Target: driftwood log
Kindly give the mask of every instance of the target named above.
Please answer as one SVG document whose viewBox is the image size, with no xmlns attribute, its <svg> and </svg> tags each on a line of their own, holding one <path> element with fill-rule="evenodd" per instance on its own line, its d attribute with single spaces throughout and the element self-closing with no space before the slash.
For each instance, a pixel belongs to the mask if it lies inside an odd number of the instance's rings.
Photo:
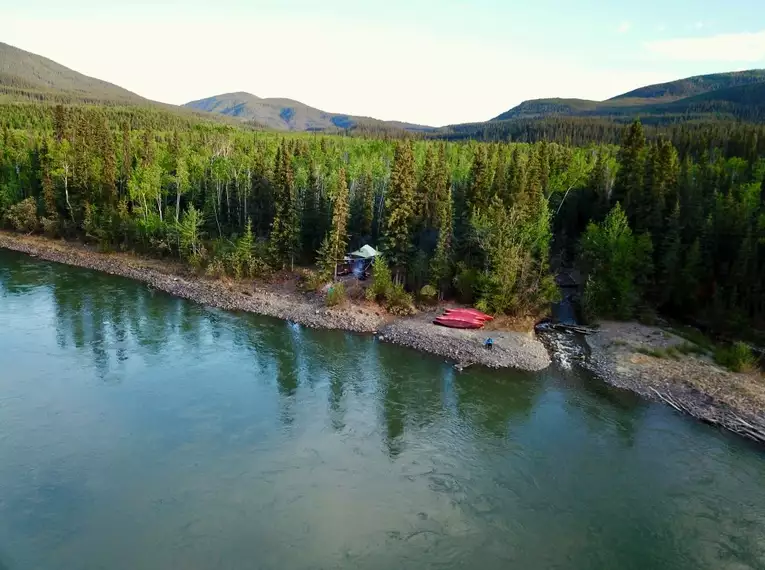
<svg viewBox="0 0 765 570">
<path fill-rule="evenodd" d="M 658 398 L 679 412 L 685 413 L 712 425 L 716 425 L 757 441 L 761 443 L 765 443 L 765 426 L 761 425 L 756 425 L 741 418 L 737 415 L 731 412 L 726 412 L 722 421 L 702 416 L 693 409 L 676 400 L 667 394 L 663 394 L 654 388 L 651 388 Z"/>
</svg>

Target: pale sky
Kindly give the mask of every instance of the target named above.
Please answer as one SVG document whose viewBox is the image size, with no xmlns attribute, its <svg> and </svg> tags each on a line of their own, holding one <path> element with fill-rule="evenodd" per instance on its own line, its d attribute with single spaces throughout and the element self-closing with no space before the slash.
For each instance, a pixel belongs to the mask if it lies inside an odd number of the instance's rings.
<svg viewBox="0 0 765 570">
<path fill-rule="evenodd" d="M 85 74 L 115 83 L 150 99 L 175 104 L 231 91 L 246 91 L 262 97 L 288 97 L 327 111 L 439 126 L 490 119 L 527 99 L 555 96 L 602 99 L 648 84 L 699 74 L 765 67 L 765 8 L 760 0 L 643 0 L 631 2 L 596 0 L 471 0 L 378 0 L 208 0 L 115 2 L 107 0 L 0 0 L 0 40 L 49 58 Z"/>
</svg>

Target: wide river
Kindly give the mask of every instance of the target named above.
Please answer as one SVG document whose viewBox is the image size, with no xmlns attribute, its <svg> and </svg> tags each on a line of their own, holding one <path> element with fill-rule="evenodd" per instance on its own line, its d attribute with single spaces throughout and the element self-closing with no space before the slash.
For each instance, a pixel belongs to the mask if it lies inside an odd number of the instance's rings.
<svg viewBox="0 0 765 570">
<path fill-rule="evenodd" d="M 761 448 L 605 385 L 580 371 L 557 364 L 539 375 L 469 369 L 460 373 L 443 360 L 378 342 L 370 336 L 308 330 L 280 321 L 210 309 L 154 291 L 137 282 L 49 263 L 0 250 L 0 570 L 313 569 L 694 569 L 765 568 L 765 455 Z"/>
</svg>

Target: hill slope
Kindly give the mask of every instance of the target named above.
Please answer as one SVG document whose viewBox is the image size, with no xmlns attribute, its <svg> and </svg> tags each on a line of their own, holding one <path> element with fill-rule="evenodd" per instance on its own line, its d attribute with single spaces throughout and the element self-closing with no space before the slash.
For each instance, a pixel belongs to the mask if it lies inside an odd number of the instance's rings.
<svg viewBox="0 0 765 570">
<path fill-rule="evenodd" d="M 719 90 L 765 82 L 765 70 L 750 70 L 746 71 L 722 73 L 690 77 L 670 82 L 642 87 L 610 99 L 609 101 L 617 101 L 623 99 L 660 99 L 664 101 L 686 98 L 713 92 Z"/>
<path fill-rule="evenodd" d="M 392 121 L 382 121 L 370 118 L 323 111 L 294 100 L 282 98 L 261 98 L 246 92 L 235 92 L 211 97 L 186 103 L 184 107 L 200 111 L 215 113 L 237 118 L 244 121 L 252 121 L 277 130 L 304 131 L 325 131 L 351 129 L 359 127 L 401 129 L 413 131 L 430 131 L 431 127 Z"/>
<path fill-rule="evenodd" d="M 723 114 L 731 118 L 750 120 L 765 120 L 765 98 L 762 94 L 762 87 L 765 83 L 765 70 L 751 70 L 747 71 L 715 74 L 692 77 L 670 82 L 642 87 L 604 101 L 593 101 L 577 99 L 541 99 L 526 101 L 491 120 L 496 121 L 542 118 L 554 116 L 580 116 L 608 118 L 626 118 L 656 116 L 698 114 Z"/>
<path fill-rule="evenodd" d="M 8 98 L 43 99 L 55 99 L 65 102 L 106 102 L 130 104 L 144 103 L 148 101 L 134 93 L 113 84 L 82 74 L 46 58 L 0 42 L 0 93 Z"/>
</svg>

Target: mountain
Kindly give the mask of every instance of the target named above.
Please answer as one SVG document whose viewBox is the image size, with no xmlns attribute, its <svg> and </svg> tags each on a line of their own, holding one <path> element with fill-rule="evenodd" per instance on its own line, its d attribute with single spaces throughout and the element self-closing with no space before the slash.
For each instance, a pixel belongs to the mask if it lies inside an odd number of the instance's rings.
<svg viewBox="0 0 765 570">
<path fill-rule="evenodd" d="M 526 101 L 491 120 L 496 121 L 542 118 L 554 116 L 577 116 L 609 118 L 659 117 L 705 114 L 723 114 L 731 118 L 749 120 L 765 120 L 765 97 L 762 90 L 765 83 L 765 69 L 697 76 L 670 82 L 642 87 L 604 101 L 594 101 L 578 99 L 541 99 Z"/>
<path fill-rule="evenodd" d="M 294 131 L 329 131 L 359 128 L 376 129 L 401 129 L 409 131 L 432 131 L 431 127 L 393 121 L 383 121 L 371 118 L 323 111 L 294 100 L 283 98 L 261 98 L 247 92 L 238 92 L 218 95 L 186 103 L 184 107 L 200 111 L 221 114 L 248 122 L 254 122 L 272 129 Z"/>
<path fill-rule="evenodd" d="M 716 91 L 736 87 L 740 87 L 765 82 L 765 70 L 753 70 L 703 75 L 639 88 L 611 99 L 613 101 L 624 99 L 660 99 L 664 101 L 680 99 L 705 94 Z"/>
<path fill-rule="evenodd" d="M 127 104 L 146 104 L 147 100 L 134 93 L 115 85 L 77 72 L 46 58 L 0 42 L 0 96 L 13 99 L 54 100 L 61 102 L 83 102 L 90 103 L 103 102 Z"/>
</svg>

